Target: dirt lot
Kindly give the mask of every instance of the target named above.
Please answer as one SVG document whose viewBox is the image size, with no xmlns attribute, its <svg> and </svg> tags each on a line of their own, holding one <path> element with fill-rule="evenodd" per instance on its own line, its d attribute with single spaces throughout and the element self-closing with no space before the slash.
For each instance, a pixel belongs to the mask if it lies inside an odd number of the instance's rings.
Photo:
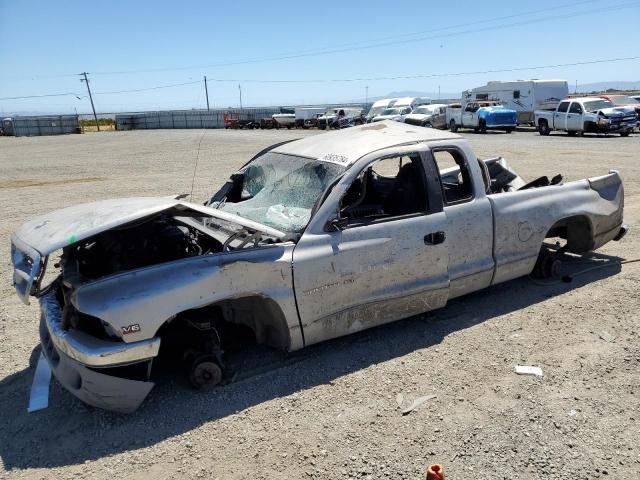
<svg viewBox="0 0 640 480">
<path fill-rule="evenodd" d="M 297 131 L 166 131 L 112 132 L 41 138 L 0 138 L 0 260 L 3 266 L 0 276 L 0 478 L 164 479 L 169 478 L 246 479 L 355 478 L 421 479 L 428 463 L 442 463 L 449 479 L 613 478 L 634 480 L 640 477 L 640 344 L 638 320 L 640 263 L 601 269 L 576 277 L 573 282 L 541 287 L 525 277 L 455 301 L 443 310 L 327 343 L 289 357 L 286 364 L 208 393 L 196 393 L 177 377 L 159 383 L 141 409 L 131 415 L 117 415 L 85 406 L 53 382 L 49 409 L 28 415 L 26 410 L 37 342 L 38 307 L 22 305 L 10 285 L 9 234 L 31 216 L 72 204 L 118 196 L 165 195 L 190 191 L 198 142 L 202 140 L 194 191 L 195 200 L 201 201 L 259 149 L 276 142 L 314 133 Z M 511 134 L 466 135 L 480 156 L 503 155 L 526 179 L 562 173 L 567 181 L 605 173 L 610 168 L 620 169 L 626 188 L 625 218 L 633 230 L 622 242 L 609 244 L 600 253 L 604 259 L 640 257 L 640 136 L 570 138 L 564 135 L 541 137 L 532 131 Z M 437 395 L 404 417 L 396 401 L 401 393 L 407 403 L 422 395 Z M 514 375 L 514 364 L 538 365 L 544 370 L 544 379 Z M 565 272 L 581 270 L 593 262 L 566 265 Z"/>
</svg>

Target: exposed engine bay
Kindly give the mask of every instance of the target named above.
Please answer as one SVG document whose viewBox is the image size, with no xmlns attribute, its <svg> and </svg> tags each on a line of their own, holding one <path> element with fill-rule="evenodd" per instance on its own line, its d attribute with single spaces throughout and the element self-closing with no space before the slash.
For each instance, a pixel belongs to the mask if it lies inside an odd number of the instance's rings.
<svg viewBox="0 0 640 480">
<path fill-rule="evenodd" d="M 211 236 L 168 215 L 161 215 L 156 218 L 110 230 L 64 249 L 63 258 L 64 276 L 73 275 L 74 271 L 83 279 L 94 279 L 119 272 L 194 256 L 220 252 L 223 248 L 223 244 Z"/>
</svg>

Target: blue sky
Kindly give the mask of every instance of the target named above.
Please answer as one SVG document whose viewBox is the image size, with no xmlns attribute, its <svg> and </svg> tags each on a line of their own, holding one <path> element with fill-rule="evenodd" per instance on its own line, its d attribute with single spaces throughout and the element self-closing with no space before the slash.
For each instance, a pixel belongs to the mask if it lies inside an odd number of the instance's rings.
<svg viewBox="0 0 640 480">
<path fill-rule="evenodd" d="M 202 76 L 210 77 L 209 94 L 212 107 L 238 106 L 238 81 L 214 81 L 241 79 L 244 105 L 272 105 L 347 101 L 364 98 L 367 85 L 369 98 L 400 90 L 457 92 L 495 80 L 534 78 L 563 78 L 572 84 L 612 80 L 640 80 L 640 60 L 522 71 L 379 80 L 372 78 L 473 72 L 639 56 L 637 26 L 640 15 L 640 1 L 629 0 L 491 1 L 478 2 L 376 1 L 281 1 L 277 2 L 149 1 L 110 0 L 106 2 L 0 0 L 0 98 L 75 92 L 81 99 L 72 95 L 30 99 L 0 100 L 0 111 L 90 112 L 86 89 L 75 73 L 89 71 L 97 110 L 104 112 L 206 107 Z M 191 82 L 181 86 L 140 92 L 104 93 Z M 309 83 L 259 83 L 254 80 L 323 80 Z M 346 83 L 326 80 L 368 78 Z"/>
</svg>

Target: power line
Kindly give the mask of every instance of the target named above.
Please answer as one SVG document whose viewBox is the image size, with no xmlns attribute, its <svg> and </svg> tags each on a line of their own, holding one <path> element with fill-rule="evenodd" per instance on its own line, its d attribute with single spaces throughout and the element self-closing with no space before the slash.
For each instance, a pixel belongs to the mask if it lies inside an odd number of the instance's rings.
<svg viewBox="0 0 640 480">
<path fill-rule="evenodd" d="M 4 97 L 0 98 L 0 100 L 12 100 L 21 99 L 40 98 L 51 97 L 72 96 L 81 97 L 81 94 L 72 92 L 71 92 L 66 93 L 47 94 L 39 95 L 20 96 L 14 97 Z"/>
<path fill-rule="evenodd" d="M 207 65 L 180 67 L 170 67 L 154 69 L 104 72 L 96 72 L 95 75 L 113 75 L 188 70 L 203 68 L 209 68 L 275 61 L 324 55 L 377 48 L 388 46 L 419 42 L 427 40 L 463 35 L 532 24 L 548 21 L 552 21 L 608 11 L 618 10 L 638 5 L 638 0 L 627 3 L 556 15 L 492 26 L 485 26 L 472 29 L 415 38 L 382 42 L 375 40 L 373 45 L 356 46 L 341 48 L 327 47 L 317 50 L 303 51 L 279 55 L 216 63 Z M 420 35 L 454 27 L 447 27 L 438 29 L 401 35 Z M 479 23 L 487 23 L 488 19 L 460 25 L 464 26 L 475 25 Z M 523 16 L 520 14 L 497 18 L 509 18 Z M 589 2 L 577 2 L 580 4 Z"/>
<path fill-rule="evenodd" d="M 302 79 L 298 80 L 286 79 L 274 79 L 270 80 L 260 79 L 224 79 L 207 77 L 207 82 L 234 83 L 259 83 L 272 84 L 276 83 L 287 84 L 326 83 L 343 83 L 365 81 L 401 80 L 431 78 L 499 73 L 557 68 L 627 61 L 640 60 L 640 55 L 631 57 L 625 57 L 602 59 L 568 63 L 498 69 L 442 73 L 387 76 L 332 79 Z M 145 88 L 107 92 L 97 92 L 93 95 L 105 95 L 140 92 L 196 84 L 201 81 L 194 81 L 168 85 L 164 85 Z M 0 100 L 9 100 L 64 96 L 70 95 L 79 96 L 79 94 L 71 93 L 58 93 L 56 94 L 34 95 L 19 97 L 4 97 Z"/>
<path fill-rule="evenodd" d="M 429 78 L 496 73 L 505 73 L 509 72 L 555 68 L 617 62 L 623 61 L 640 60 L 640 56 L 628 57 L 602 59 L 569 63 L 510 68 L 449 73 L 421 74 L 389 76 L 348 78 L 336 79 L 312 79 L 300 80 L 282 79 L 275 80 L 253 79 L 219 79 L 207 77 L 208 81 L 213 82 L 270 83 L 327 83 L 334 82 L 338 83 L 343 82 L 374 81 Z"/>
<path fill-rule="evenodd" d="M 191 82 L 187 82 L 143 88 L 116 91 L 102 92 L 94 92 L 93 95 L 106 95 L 126 93 L 131 93 L 177 87 L 199 83 L 201 81 L 193 81 Z M 35 95 L 12 97 L 6 97 L 0 98 L 0 100 L 9 100 L 24 99 L 48 97 L 71 96 L 81 97 L 81 94 L 71 92 L 69 93 L 63 93 L 39 95 Z"/>
<path fill-rule="evenodd" d="M 499 29 L 568 18 L 606 11 L 612 11 L 638 5 L 638 1 L 637 1 L 593 9 L 566 13 L 492 26 L 486 26 L 460 31 L 428 36 L 424 35 L 459 28 L 525 16 L 550 11 L 547 9 L 532 10 L 504 16 L 479 19 L 472 22 L 463 23 L 427 30 L 347 43 L 307 50 L 303 50 L 270 56 L 235 60 L 205 65 L 196 65 L 180 67 L 167 67 L 163 68 L 104 72 L 93 72 L 92 75 L 119 75 L 200 69 L 283 60 L 348 52 L 416 42 Z M 563 9 L 595 2 L 599 0 L 581 0 L 583 1 L 553 6 L 556 10 Z M 40 78 L 50 78 L 71 76 L 76 74 L 45 75 Z M 417 36 L 418 34 L 423 36 L 416 38 L 404 38 Z M 372 45 L 361 45 L 368 43 L 373 43 Z"/>
<path fill-rule="evenodd" d="M 145 91 L 155 90 L 167 88 L 171 88 L 175 87 L 189 85 L 198 84 L 201 82 L 199 81 L 183 82 L 183 83 L 164 85 L 138 89 L 103 92 L 97 92 L 93 95 L 106 95 L 124 93 L 140 92 Z"/>
</svg>

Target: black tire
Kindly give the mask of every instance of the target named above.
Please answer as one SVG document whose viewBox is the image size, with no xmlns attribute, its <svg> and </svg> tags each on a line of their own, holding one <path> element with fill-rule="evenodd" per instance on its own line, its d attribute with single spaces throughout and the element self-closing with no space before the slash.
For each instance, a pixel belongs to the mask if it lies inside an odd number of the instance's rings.
<svg viewBox="0 0 640 480">
<path fill-rule="evenodd" d="M 508 128 L 504 131 L 508 134 L 511 134 L 513 130 L 513 128 Z"/>
<path fill-rule="evenodd" d="M 575 136 L 577 132 L 575 131 L 567 131 L 568 136 Z"/>
<path fill-rule="evenodd" d="M 455 122 L 455 120 L 451 120 L 450 123 L 450 131 L 454 133 L 456 133 L 458 130 L 458 128 Z"/>
<path fill-rule="evenodd" d="M 425 122 L 422 126 L 426 128 L 433 128 L 432 124 L 430 123 L 432 122 Z"/>
<path fill-rule="evenodd" d="M 484 120 L 480 119 L 479 122 L 479 130 L 481 134 L 486 134 L 487 132 L 486 122 Z"/>
<path fill-rule="evenodd" d="M 631 132 L 629 131 L 625 131 L 627 132 L 621 132 L 620 135 L 622 137 L 627 137 L 629 136 Z"/>
<path fill-rule="evenodd" d="M 548 136 L 550 133 L 550 129 L 547 121 L 543 119 L 539 121 L 538 126 L 538 130 L 540 135 L 544 136 Z"/>
</svg>

